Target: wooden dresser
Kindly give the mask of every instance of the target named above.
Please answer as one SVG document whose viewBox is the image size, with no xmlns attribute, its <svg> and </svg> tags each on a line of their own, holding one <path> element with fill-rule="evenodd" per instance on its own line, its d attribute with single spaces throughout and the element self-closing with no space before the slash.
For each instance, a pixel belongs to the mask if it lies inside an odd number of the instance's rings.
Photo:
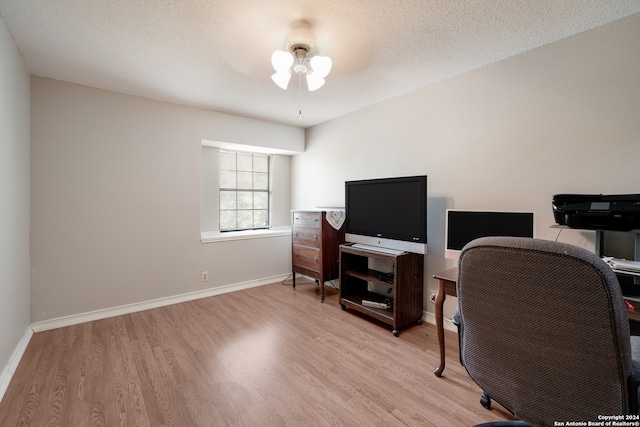
<svg viewBox="0 0 640 427">
<path fill-rule="evenodd" d="M 331 215 L 331 212 L 319 210 L 300 210 L 293 211 L 292 228 L 292 257 L 293 287 L 296 287 L 296 273 L 309 277 L 314 278 L 321 288 L 321 302 L 325 301 L 324 282 L 339 278 L 339 245 L 345 242 L 344 225 L 337 229 L 327 221 L 327 215 Z"/>
</svg>

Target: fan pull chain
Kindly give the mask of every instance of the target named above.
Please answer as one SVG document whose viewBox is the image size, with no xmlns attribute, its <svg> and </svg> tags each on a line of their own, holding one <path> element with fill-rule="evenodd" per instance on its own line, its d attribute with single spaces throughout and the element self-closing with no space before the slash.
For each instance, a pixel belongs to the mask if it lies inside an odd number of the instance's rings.
<svg viewBox="0 0 640 427">
<path fill-rule="evenodd" d="M 299 102 L 299 120 L 302 120 L 302 111 L 301 107 L 302 101 L 301 103 L 302 95 L 301 87 L 302 83 L 302 74 L 298 74 L 299 80 L 299 96 L 298 94 Z"/>
</svg>

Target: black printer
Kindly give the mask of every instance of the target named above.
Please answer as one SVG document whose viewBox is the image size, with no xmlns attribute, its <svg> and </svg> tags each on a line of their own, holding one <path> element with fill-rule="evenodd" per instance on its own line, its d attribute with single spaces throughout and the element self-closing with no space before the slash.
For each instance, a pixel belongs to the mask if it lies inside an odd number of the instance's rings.
<svg viewBox="0 0 640 427">
<path fill-rule="evenodd" d="M 565 225 L 572 228 L 581 229 L 590 229 L 622 231 L 628 231 L 634 229 L 640 229 L 640 194 L 616 195 L 558 194 L 553 197 L 552 206 L 555 220 L 558 225 Z"/>
</svg>

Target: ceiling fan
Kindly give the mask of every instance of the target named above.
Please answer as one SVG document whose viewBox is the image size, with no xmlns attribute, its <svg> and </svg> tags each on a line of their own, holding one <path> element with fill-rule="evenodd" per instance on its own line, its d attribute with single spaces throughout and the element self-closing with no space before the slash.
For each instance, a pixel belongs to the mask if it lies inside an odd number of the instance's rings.
<svg viewBox="0 0 640 427">
<path fill-rule="evenodd" d="M 285 37 L 286 50 L 276 50 L 272 55 L 271 61 L 276 73 L 272 75 L 272 80 L 280 87 L 286 91 L 293 71 L 300 76 L 305 75 L 308 90 L 313 91 L 319 89 L 325 82 L 325 78 L 329 73 L 332 66 L 331 57 L 315 55 L 316 43 L 316 39 L 314 34 L 307 23 L 303 21 L 298 21 L 292 27 Z"/>
</svg>

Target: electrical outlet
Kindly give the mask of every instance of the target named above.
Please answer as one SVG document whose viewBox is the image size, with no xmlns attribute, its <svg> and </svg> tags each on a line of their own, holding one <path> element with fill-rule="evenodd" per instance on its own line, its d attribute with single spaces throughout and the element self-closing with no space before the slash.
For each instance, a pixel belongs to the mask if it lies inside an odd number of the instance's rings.
<svg viewBox="0 0 640 427">
<path fill-rule="evenodd" d="M 208 281 L 208 271 L 205 271 L 201 273 L 201 280 L 204 282 Z"/>
<path fill-rule="evenodd" d="M 432 293 L 430 297 L 430 301 L 433 303 L 435 303 L 436 295 L 435 293 Z"/>
</svg>

